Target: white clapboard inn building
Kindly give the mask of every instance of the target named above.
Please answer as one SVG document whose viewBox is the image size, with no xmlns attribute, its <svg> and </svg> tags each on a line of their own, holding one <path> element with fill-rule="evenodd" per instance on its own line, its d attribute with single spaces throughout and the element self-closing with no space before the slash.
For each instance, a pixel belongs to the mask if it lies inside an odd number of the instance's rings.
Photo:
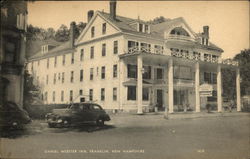
<svg viewBox="0 0 250 159">
<path fill-rule="evenodd" d="M 237 62 L 231 61 L 223 61 L 220 56 L 224 51 L 210 41 L 208 26 L 203 26 L 203 33 L 195 33 L 182 17 L 168 20 L 158 24 L 151 24 L 139 19 L 134 19 L 116 15 L 116 1 L 110 1 L 110 13 L 106 13 L 101 11 L 88 11 L 88 24 L 77 39 L 74 38 L 74 30 L 75 24 L 71 22 L 70 35 L 70 40 L 62 45 L 56 46 L 49 44 L 42 46 L 41 51 L 29 59 L 28 69 L 33 75 L 36 83 L 40 86 L 43 97 L 44 104 L 59 104 L 72 102 L 89 101 L 94 101 L 102 105 L 104 109 L 114 109 L 128 111 L 133 110 L 139 113 L 146 112 L 152 110 L 156 107 L 160 110 L 167 110 L 171 113 L 179 110 L 182 105 L 188 105 L 191 110 L 198 112 L 204 109 L 211 96 L 216 98 L 218 112 L 222 111 L 223 96 L 221 70 L 225 68 L 230 68 L 235 70 L 237 74 L 236 84 L 237 88 L 237 110 L 240 111 L 240 76 Z"/>
</svg>

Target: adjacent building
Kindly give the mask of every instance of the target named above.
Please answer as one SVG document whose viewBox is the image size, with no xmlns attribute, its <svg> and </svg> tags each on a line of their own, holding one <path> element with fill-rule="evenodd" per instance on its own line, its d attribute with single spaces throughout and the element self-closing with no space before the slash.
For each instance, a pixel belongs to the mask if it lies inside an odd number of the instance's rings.
<svg viewBox="0 0 250 159">
<path fill-rule="evenodd" d="M 23 90 L 24 76 L 25 54 L 26 39 L 27 17 L 27 1 L 6 1 L 1 3 L 1 39 L 0 46 L 1 44 L 0 51 L 0 105 L 5 101 L 11 101 L 17 104 L 22 108 L 23 102 Z"/>
<path fill-rule="evenodd" d="M 237 110 L 240 111 L 240 77 L 237 62 L 231 61 L 223 61 L 220 56 L 224 51 L 210 41 L 209 30 L 209 26 L 203 26 L 203 33 L 195 33 L 182 17 L 168 20 L 158 24 L 151 24 L 140 19 L 133 19 L 116 15 L 116 1 L 110 1 L 110 13 L 106 13 L 102 11 L 88 11 L 88 24 L 79 37 L 75 40 L 74 33 L 75 24 L 72 23 L 70 29 L 70 40 L 62 45 L 55 47 L 49 44 L 42 46 L 41 51 L 29 59 L 29 63 L 28 68 L 35 78 L 37 83 L 41 88 L 43 100 L 45 104 L 55 104 L 86 101 L 94 101 L 100 104 L 106 109 L 114 109 L 128 111 L 134 110 L 138 113 L 148 112 L 156 107 L 160 110 L 167 110 L 171 113 L 177 111 L 183 110 L 185 106 L 194 111 L 199 112 L 204 108 L 210 97 L 216 97 L 217 109 L 220 113 L 222 110 L 222 84 L 221 69 L 229 67 L 236 70 L 237 76 Z"/>
</svg>

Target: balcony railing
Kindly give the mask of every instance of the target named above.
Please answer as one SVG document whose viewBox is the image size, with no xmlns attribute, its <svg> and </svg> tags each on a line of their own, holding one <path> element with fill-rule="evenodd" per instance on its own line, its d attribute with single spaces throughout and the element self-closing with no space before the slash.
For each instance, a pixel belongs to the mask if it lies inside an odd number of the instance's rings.
<svg viewBox="0 0 250 159">
<path fill-rule="evenodd" d="M 137 46 L 133 46 L 133 47 L 128 48 L 128 54 L 133 54 L 138 52 L 139 51 L 147 53 L 158 54 L 163 54 L 163 49 L 159 48 L 157 48 L 151 49 L 150 47 L 142 46 L 141 47 Z"/>
<path fill-rule="evenodd" d="M 128 48 L 128 54 L 132 54 L 138 52 L 139 51 L 139 47 L 137 46 L 132 47 Z"/>
<path fill-rule="evenodd" d="M 199 54 L 192 54 L 185 52 L 178 52 L 173 51 L 171 52 L 171 56 L 172 56 L 180 58 L 183 58 L 193 60 L 201 60 L 201 55 Z"/>
<path fill-rule="evenodd" d="M 218 61 L 218 57 L 204 56 L 204 61 L 214 63 L 218 63 L 219 59 Z"/>
<path fill-rule="evenodd" d="M 170 55 L 174 57 L 186 59 L 190 60 L 203 61 L 213 63 L 220 63 L 228 65 L 238 66 L 238 62 L 230 59 L 223 60 L 221 61 L 218 56 L 201 56 L 201 54 L 200 53 L 180 52 L 175 51 L 171 51 L 171 54 L 166 54 L 166 51 L 160 48 L 151 48 L 147 46 L 140 46 L 142 47 L 137 46 L 133 46 L 133 47 L 128 48 L 128 54 L 132 54 L 137 53 L 140 51 L 141 52 L 155 54 L 163 54 Z"/>
<path fill-rule="evenodd" d="M 166 37 L 168 39 L 183 40 L 192 40 L 192 38 L 188 36 L 180 35 L 173 35 L 171 34 Z"/>
</svg>

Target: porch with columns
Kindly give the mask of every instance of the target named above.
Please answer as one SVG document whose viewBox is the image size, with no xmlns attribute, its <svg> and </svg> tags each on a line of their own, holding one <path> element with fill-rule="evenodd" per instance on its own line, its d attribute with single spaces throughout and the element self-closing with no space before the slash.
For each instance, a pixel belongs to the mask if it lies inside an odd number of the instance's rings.
<svg viewBox="0 0 250 159">
<path fill-rule="evenodd" d="M 223 112 L 222 101 L 223 103 L 222 94 L 222 90 L 221 69 L 230 67 L 236 70 L 236 81 L 237 107 L 237 111 L 241 111 L 240 90 L 240 75 L 239 68 L 235 66 L 228 66 L 227 64 L 219 63 L 211 63 L 202 61 L 194 60 L 189 60 L 170 56 L 166 55 L 161 55 L 145 53 L 137 53 L 133 54 L 127 55 L 122 57 L 122 59 L 132 60 L 133 62 L 137 64 L 137 71 L 136 92 L 137 114 L 143 114 L 142 93 L 143 95 L 143 67 L 144 63 L 147 64 L 156 64 L 167 66 L 167 80 L 166 78 L 167 84 L 165 89 L 168 93 L 167 97 L 168 101 L 167 102 L 168 108 L 165 104 L 165 113 L 174 113 L 174 72 L 173 68 L 175 63 L 182 63 L 184 64 L 189 63 L 189 65 L 193 65 L 195 69 L 194 83 L 195 97 L 195 112 L 201 112 L 200 89 L 200 67 L 215 67 L 217 75 L 216 81 L 217 79 L 216 91 L 217 89 L 217 112 Z"/>
</svg>

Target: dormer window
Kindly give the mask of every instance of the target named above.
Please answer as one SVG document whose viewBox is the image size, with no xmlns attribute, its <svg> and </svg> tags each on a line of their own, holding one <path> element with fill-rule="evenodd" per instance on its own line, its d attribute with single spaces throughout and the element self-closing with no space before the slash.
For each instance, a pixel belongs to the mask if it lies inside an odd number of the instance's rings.
<svg viewBox="0 0 250 159">
<path fill-rule="evenodd" d="M 202 45 L 204 45 L 204 38 L 202 38 Z"/>
<path fill-rule="evenodd" d="M 143 32 L 143 24 L 139 24 L 139 32 Z"/>
<path fill-rule="evenodd" d="M 208 46 L 209 45 L 208 40 L 207 38 L 202 37 L 202 45 L 204 45 Z"/>
<path fill-rule="evenodd" d="M 149 31 L 149 26 L 147 25 L 145 25 L 145 32 L 148 33 Z"/>
<path fill-rule="evenodd" d="M 179 35 L 186 36 L 190 36 L 188 32 L 184 29 L 181 27 L 177 27 L 175 28 L 172 30 L 171 30 L 170 34 L 173 35 Z"/>
<path fill-rule="evenodd" d="M 48 52 L 48 45 L 43 45 L 41 49 L 42 53 L 43 54 Z"/>
<path fill-rule="evenodd" d="M 137 31 L 140 32 L 146 33 L 150 33 L 150 26 L 146 24 L 138 23 L 138 26 Z"/>
</svg>

